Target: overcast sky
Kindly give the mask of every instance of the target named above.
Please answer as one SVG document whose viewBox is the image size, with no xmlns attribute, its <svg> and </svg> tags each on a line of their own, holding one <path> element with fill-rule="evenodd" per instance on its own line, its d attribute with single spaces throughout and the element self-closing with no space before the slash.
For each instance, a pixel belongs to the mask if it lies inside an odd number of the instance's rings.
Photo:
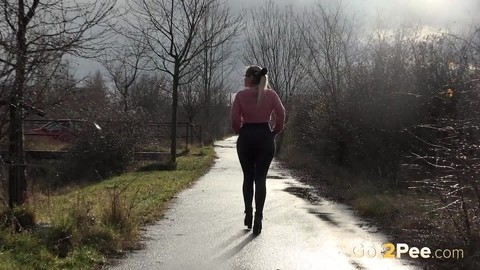
<svg viewBox="0 0 480 270">
<path fill-rule="evenodd" d="M 388 29 L 395 28 L 400 25 L 409 26 L 427 26 L 433 30 L 448 29 L 452 31 L 467 30 L 474 24 L 480 24 L 480 0 L 343 0 L 342 3 L 357 19 L 361 23 L 367 25 L 367 29 L 377 29 L 375 28 Z M 276 0 L 277 5 L 291 4 L 302 10 L 319 2 L 327 6 L 332 5 L 338 2 L 337 0 Z M 260 7 L 269 0 L 225 0 L 231 7 L 233 12 L 241 12 L 243 8 L 249 8 Z M 94 62 L 81 60 L 78 63 L 76 75 L 81 77 L 102 67 Z M 119 4 L 125 2 L 125 0 L 119 0 Z"/>
<path fill-rule="evenodd" d="M 399 24 L 411 23 L 414 24 L 428 25 L 434 27 L 461 27 L 473 24 L 471 22 L 480 23 L 480 0 L 344 0 L 340 2 L 347 8 L 355 14 L 357 18 L 362 19 L 368 22 L 378 21 L 378 19 L 388 27 L 393 27 Z M 339 2 L 335 0 L 275 0 L 279 5 L 288 4 L 303 8 L 320 3 L 327 6 Z M 227 0 L 236 11 L 242 7 L 247 7 L 260 6 L 269 0 L 245 0 L 241 1 L 235 0 Z"/>
</svg>

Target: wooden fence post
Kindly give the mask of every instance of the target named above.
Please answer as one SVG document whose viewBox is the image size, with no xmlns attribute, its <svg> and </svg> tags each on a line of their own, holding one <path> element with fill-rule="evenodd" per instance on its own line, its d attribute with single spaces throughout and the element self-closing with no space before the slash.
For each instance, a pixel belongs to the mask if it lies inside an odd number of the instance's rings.
<svg viewBox="0 0 480 270">
<path fill-rule="evenodd" d="M 190 132 L 191 130 L 190 138 L 190 142 L 193 146 L 194 129 L 194 125 L 190 123 L 189 122 Z"/>
<path fill-rule="evenodd" d="M 185 133 L 186 146 L 186 150 L 188 150 L 188 146 L 189 140 L 188 141 L 189 136 L 188 125 L 188 123 L 185 123 L 186 130 Z"/>
</svg>

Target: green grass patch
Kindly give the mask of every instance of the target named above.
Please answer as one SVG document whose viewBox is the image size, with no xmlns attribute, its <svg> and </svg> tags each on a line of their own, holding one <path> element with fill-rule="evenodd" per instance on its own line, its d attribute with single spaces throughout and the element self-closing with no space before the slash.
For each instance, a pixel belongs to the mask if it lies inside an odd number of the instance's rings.
<svg viewBox="0 0 480 270">
<path fill-rule="evenodd" d="M 390 223 L 401 228 L 410 228 L 416 225 L 418 216 L 425 216 L 430 209 L 424 202 L 428 199 L 434 199 L 429 196 L 425 196 L 425 194 L 417 194 L 412 191 L 403 191 L 384 188 L 369 182 L 364 182 L 360 181 L 352 186 L 346 193 L 347 200 L 352 206 L 355 211 L 361 216 L 374 218 L 385 221 L 384 223 Z"/>
<path fill-rule="evenodd" d="M 359 182 L 352 186 L 346 193 L 347 199 L 351 203 L 353 208 L 359 215 L 369 217 L 386 217 L 397 211 L 395 203 L 392 204 L 388 197 L 381 193 L 381 190 L 371 183 Z"/>
<path fill-rule="evenodd" d="M 35 214 L 35 218 L 38 225 L 34 230 L 26 230 L 20 233 L 14 233 L 6 226 L 0 230 L 0 269 L 92 269 L 105 262 L 108 257 L 137 246 L 140 226 L 159 219 L 169 201 L 179 192 L 208 171 L 214 160 L 215 154 L 212 147 L 199 148 L 194 146 L 189 152 L 177 159 L 177 170 L 154 170 L 155 166 L 146 171 L 131 172 L 90 185 L 49 196 L 36 196 L 29 206 Z"/>
</svg>

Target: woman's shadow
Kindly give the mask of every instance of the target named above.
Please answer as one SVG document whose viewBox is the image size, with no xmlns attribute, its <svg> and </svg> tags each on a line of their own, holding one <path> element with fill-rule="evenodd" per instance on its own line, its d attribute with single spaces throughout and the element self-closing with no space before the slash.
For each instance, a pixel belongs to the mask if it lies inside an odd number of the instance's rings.
<svg viewBox="0 0 480 270">
<path fill-rule="evenodd" d="M 214 260 L 220 260 L 225 261 L 231 258 L 237 254 L 256 237 L 255 236 L 254 234 L 250 234 L 244 239 L 239 243 L 231 248 L 221 255 L 215 258 Z M 228 239 L 222 244 L 218 245 L 216 248 L 220 253 L 224 250 L 233 242 L 237 239 L 245 235 L 251 231 L 247 229 L 245 229 L 234 235 Z"/>
</svg>

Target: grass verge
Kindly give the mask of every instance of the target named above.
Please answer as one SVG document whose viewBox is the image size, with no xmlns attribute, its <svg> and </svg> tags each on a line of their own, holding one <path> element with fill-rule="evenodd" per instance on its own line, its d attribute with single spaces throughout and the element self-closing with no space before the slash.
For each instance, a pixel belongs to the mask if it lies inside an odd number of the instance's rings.
<svg viewBox="0 0 480 270">
<path fill-rule="evenodd" d="M 193 148 L 189 152 L 178 158 L 176 170 L 150 170 L 146 169 L 124 174 L 104 181 L 51 196 L 34 195 L 28 205 L 28 209 L 34 213 L 36 226 L 31 229 L 25 229 L 18 233 L 12 233 L 5 214 L 0 221 L 0 269 L 95 269 L 106 263 L 109 258 L 119 255 L 125 250 L 137 248 L 140 226 L 159 219 L 169 201 L 180 191 L 188 186 L 202 175 L 206 173 L 213 163 L 215 156 L 213 147 Z M 158 168 L 156 165 L 149 168 Z"/>
</svg>

